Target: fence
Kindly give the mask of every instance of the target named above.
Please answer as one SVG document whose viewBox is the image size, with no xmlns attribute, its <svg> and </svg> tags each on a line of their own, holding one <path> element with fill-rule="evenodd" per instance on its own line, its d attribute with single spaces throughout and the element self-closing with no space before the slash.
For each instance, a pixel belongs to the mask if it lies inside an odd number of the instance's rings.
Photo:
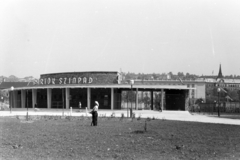
<svg viewBox="0 0 240 160">
<path fill-rule="evenodd" d="M 190 111 L 193 112 L 200 112 L 209 113 L 218 112 L 218 108 L 220 112 L 227 113 L 240 113 L 240 102 L 222 102 L 221 104 L 220 102 L 218 107 L 218 104 L 218 103 L 204 103 L 196 104 L 190 107 Z"/>
</svg>

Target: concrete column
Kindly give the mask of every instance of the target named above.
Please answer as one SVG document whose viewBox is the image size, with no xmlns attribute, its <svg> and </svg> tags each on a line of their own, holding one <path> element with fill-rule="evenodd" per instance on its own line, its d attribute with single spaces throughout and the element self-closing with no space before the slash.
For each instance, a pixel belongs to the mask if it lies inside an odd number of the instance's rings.
<svg viewBox="0 0 240 160">
<path fill-rule="evenodd" d="M 164 91 L 165 90 L 161 89 L 161 108 L 162 112 L 164 108 Z"/>
<path fill-rule="evenodd" d="M 52 96 L 52 89 L 48 88 L 47 91 L 47 108 L 50 109 L 51 108 Z"/>
<path fill-rule="evenodd" d="M 87 88 L 87 108 L 90 109 L 91 103 L 91 88 Z"/>
<path fill-rule="evenodd" d="M 136 88 L 136 110 L 138 110 L 138 88 Z"/>
<path fill-rule="evenodd" d="M 66 108 L 63 106 L 65 106 L 64 101 L 65 103 L 64 96 L 64 90 L 66 89 L 62 88 L 62 106 L 63 104 L 62 108 Z"/>
<path fill-rule="evenodd" d="M 47 92 L 47 108 L 50 109 L 51 108 L 52 94 L 52 89 L 49 89 L 48 87 Z"/>
<path fill-rule="evenodd" d="M 35 108 L 35 104 L 37 104 L 37 89 L 32 89 L 32 108 Z"/>
<path fill-rule="evenodd" d="M 14 108 L 13 105 L 13 91 L 9 91 L 9 107 Z"/>
<path fill-rule="evenodd" d="M 111 88 L 111 110 L 115 109 L 114 108 L 114 90 L 115 89 Z"/>
<path fill-rule="evenodd" d="M 189 101 L 190 103 L 191 90 L 189 89 L 190 90 L 186 91 L 187 96 L 184 97 L 186 97 L 185 100 L 185 111 L 189 111 L 190 110 L 190 106 Z"/>
<path fill-rule="evenodd" d="M 153 110 L 153 91 L 151 91 L 151 110 Z"/>
<path fill-rule="evenodd" d="M 69 100 L 70 96 L 69 98 L 70 94 L 70 90 L 71 89 L 67 88 L 65 90 L 65 94 L 66 98 L 65 96 L 66 102 L 66 109 L 69 109 Z"/>
<path fill-rule="evenodd" d="M 13 91 L 13 108 L 17 108 L 17 92 L 19 91 Z"/>
<path fill-rule="evenodd" d="M 21 108 L 25 108 L 26 106 L 26 90 L 21 90 Z"/>
</svg>

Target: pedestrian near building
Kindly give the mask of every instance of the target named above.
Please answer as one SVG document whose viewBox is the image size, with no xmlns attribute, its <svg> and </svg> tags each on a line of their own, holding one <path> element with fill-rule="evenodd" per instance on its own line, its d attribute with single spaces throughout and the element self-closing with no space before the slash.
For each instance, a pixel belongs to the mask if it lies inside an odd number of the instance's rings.
<svg viewBox="0 0 240 160">
<path fill-rule="evenodd" d="M 96 100 L 95 103 L 95 104 L 92 111 L 90 112 L 92 115 L 92 121 L 91 125 L 96 126 L 97 126 L 98 116 L 98 112 L 99 104 Z"/>
<path fill-rule="evenodd" d="M 81 112 L 81 102 L 79 102 L 79 112 Z"/>
</svg>

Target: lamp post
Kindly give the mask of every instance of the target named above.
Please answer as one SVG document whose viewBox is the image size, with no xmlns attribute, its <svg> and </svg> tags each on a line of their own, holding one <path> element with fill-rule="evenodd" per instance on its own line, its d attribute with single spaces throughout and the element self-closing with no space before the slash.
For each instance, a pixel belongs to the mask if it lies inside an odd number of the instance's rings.
<svg viewBox="0 0 240 160">
<path fill-rule="evenodd" d="M 215 99 L 214 104 L 212 111 L 212 115 L 213 113 L 214 112 L 216 111 L 216 105 L 217 103 Z"/>
<path fill-rule="evenodd" d="M 14 88 L 15 87 L 11 86 L 11 92 L 12 90 L 11 95 L 11 101 L 10 99 L 11 103 L 10 108 L 10 113 L 12 113 L 12 109 L 13 101 L 13 94 Z"/>
<path fill-rule="evenodd" d="M 131 84 L 131 95 L 132 95 L 133 91 L 132 91 L 132 88 L 134 83 L 134 80 L 130 80 L 130 84 Z M 131 118 L 134 118 L 132 117 L 132 112 L 133 112 L 132 110 L 133 110 L 133 107 L 132 107 L 132 98 L 131 98 L 131 111 L 130 111 L 130 116 Z M 131 96 L 132 97 L 132 96 Z"/>
<path fill-rule="evenodd" d="M 218 94 L 218 117 L 220 117 L 220 108 L 219 99 L 219 95 L 221 90 L 218 86 L 217 90 Z"/>
</svg>

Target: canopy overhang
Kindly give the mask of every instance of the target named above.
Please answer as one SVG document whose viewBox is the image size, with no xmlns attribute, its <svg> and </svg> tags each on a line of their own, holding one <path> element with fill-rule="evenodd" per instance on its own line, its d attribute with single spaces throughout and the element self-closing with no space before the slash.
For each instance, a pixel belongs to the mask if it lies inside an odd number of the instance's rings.
<svg viewBox="0 0 240 160">
<path fill-rule="evenodd" d="M 139 85 L 139 84 L 131 86 L 132 85 L 126 84 L 110 84 L 106 85 L 94 84 L 78 85 L 74 85 L 71 84 L 67 85 L 55 85 L 33 86 L 22 87 L 14 88 L 14 90 L 21 90 L 38 89 L 54 89 L 71 88 L 102 88 L 127 89 L 131 89 L 131 87 L 134 89 L 173 89 L 184 90 L 197 89 L 195 88 L 190 88 L 186 86 L 188 85 Z M 10 91 L 11 91 L 11 88 L 7 88 L 9 89 L 4 89 Z"/>
</svg>

